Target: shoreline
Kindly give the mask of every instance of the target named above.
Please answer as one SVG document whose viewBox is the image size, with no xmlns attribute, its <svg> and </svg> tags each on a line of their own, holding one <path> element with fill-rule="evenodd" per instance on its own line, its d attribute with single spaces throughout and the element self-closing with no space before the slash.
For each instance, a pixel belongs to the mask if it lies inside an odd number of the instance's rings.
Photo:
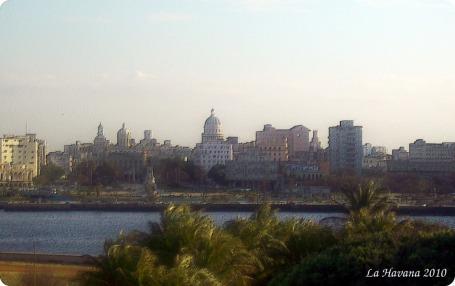
<svg viewBox="0 0 455 286">
<path fill-rule="evenodd" d="M 95 265 L 95 257 L 88 255 L 80 255 L 58 254 L 37 253 L 19 252 L 0 252 L 0 262 L 23 263 L 49 264 L 67 265 L 90 266 Z"/>
<path fill-rule="evenodd" d="M 7 203 L 0 203 L 0 210 L 8 212 L 28 212 L 51 211 L 90 211 L 113 212 L 160 212 L 166 208 L 168 204 L 125 203 L 112 204 L 92 203 L 76 203 L 54 204 Z M 405 215 L 422 216 L 426 215 L 439 216 L 455 216 L 455 207 L 443 206 L 439 207 L 411 206 L 402 206 L 391 209 L 399 215 Z M 272 208 L 284 212 L 308 212 L 345 213 L 346 211 L 342 206 L 325 204 L 326 205 L 302 204 L 271 204 Z M 237 204 L 189 204 L 193 210 L 212 212 L 251 212 L 257 209 L 260 204 Z"/>
</svg>

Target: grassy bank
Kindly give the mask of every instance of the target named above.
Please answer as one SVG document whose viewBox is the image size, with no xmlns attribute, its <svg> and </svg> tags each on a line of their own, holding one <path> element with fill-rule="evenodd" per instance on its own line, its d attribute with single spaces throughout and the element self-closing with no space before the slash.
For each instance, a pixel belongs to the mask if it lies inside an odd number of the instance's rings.
<svg viewBox="0 0 455 286">
<path fill-rule="evenodd" d="M 0 277 L 5 284 L 9 286 L 21 286 L 26 285 L 35 286 L 76 286 L 81 285 L 77 280 L 81 272 L 93 271 L 94 268 L 90 266 L 76 265 L 69 265 L 49 263 L 38 263 L 22 262 L 0 261 Z"/>
</svg>

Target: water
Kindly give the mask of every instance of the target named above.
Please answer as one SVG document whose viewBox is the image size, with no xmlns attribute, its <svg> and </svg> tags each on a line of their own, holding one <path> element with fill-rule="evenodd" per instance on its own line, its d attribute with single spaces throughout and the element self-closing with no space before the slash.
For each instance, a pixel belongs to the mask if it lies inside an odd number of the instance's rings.
<svg viewBox="0 0 455 286">
<path fill-rule="evenodd" d="M 0 252 L 33 252 L 35 247 L 36 252 L 41 253 L 66 254 L 84 254 L 97 255 L 102 253 L 104 241 L 109 238 L 115 238 L 122 231 L 140 230 L 144 231 L 148 230 L 148 221 L 159 221 L 160 213 L 146 212 L 84 212 L 80 211 L 68 212 L 8 212 L 0 211 Z M 207 212 L 219 226 L 226 221 L 238 217 L 248 217 L 251 212 Z M 280 217 L 297 217 L 310 219 L 317 222 L 328 216 L 342 216 L 342 214 L 328 213 L 294 213 L 280 212 Z M 455 217 L 433 216 L 423 216 L 414 218 L 445 224 L 455 229 Z"/>
</svg>

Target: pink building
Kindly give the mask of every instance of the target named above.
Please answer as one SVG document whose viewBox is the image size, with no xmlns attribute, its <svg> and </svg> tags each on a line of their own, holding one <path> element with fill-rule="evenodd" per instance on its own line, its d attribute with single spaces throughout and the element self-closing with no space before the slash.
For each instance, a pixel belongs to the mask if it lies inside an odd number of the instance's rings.
<svg viewBox="0 0 455 286">
<path fill-rule="evenodd" d="M 309 137 L 310 130 L 301 124 L 288 129 L 277 129 L 268 124 L 267 123 L 262 131 L 256 131 L 256 146 L 262 151 L 267 153 L 270 160 L 275 161 L 287 161 L 293 158 L 300 152 L 308 151 L 310 146 Z"/>
</svg>

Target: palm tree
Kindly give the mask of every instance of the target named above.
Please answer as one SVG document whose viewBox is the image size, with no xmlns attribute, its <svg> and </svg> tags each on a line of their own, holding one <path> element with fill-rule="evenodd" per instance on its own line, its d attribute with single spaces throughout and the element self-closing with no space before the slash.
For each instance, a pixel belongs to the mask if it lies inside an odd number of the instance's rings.
<svg viewBox="0 0 455 286">
<path fill-rule="evenodd" d="M 344 195 L 347 201 L 346 209 L 351 213 L 358 213 L 360 210 L 365 209 L 372 213 L 382 212 L 386 212 L 389 210 L 390 204 L 388 196 L 384 194 L 385 189 L 381 185 L 374 181 L 370 179 L 367 183 L 361 184 L 355 187 L 347 186 L 341 187 L 341 191 Z"/>
<path fill-rule="evenodd" d="M 135 277 L 135 273 L 142 251 L 141 247 L 129 245 L 112 245 L 106 250 L 106 254 L 98 260 L 96 260 L 96 264 L 97 270 L 92 272 L 85 273 L 82 278 L 84 285 L 91 286 L 118 286 L 128 286 L 139 285 L 137 278 Z"/>
<path fill-rule="evenodd" d="M 174 206 L 170 205 L 163 213 L 160 223 L 151 223 L 151 230 L 146 245 L 158 258 L 161 264 L 173 269 L 178 265 L 181 257 L 191 257 L 192 265 L 198 269 L 210 272 L 220 281 L 227 285 L 248 285 L 252 282 L 251 274 L 255 272 L 258 267 L 258 263 L 254 256 L 246 248 L 240 239 L 229 234 L 216 227 L 212 219 L 197 212 L 192 212 L 188 206 Z"/>
</svg>

